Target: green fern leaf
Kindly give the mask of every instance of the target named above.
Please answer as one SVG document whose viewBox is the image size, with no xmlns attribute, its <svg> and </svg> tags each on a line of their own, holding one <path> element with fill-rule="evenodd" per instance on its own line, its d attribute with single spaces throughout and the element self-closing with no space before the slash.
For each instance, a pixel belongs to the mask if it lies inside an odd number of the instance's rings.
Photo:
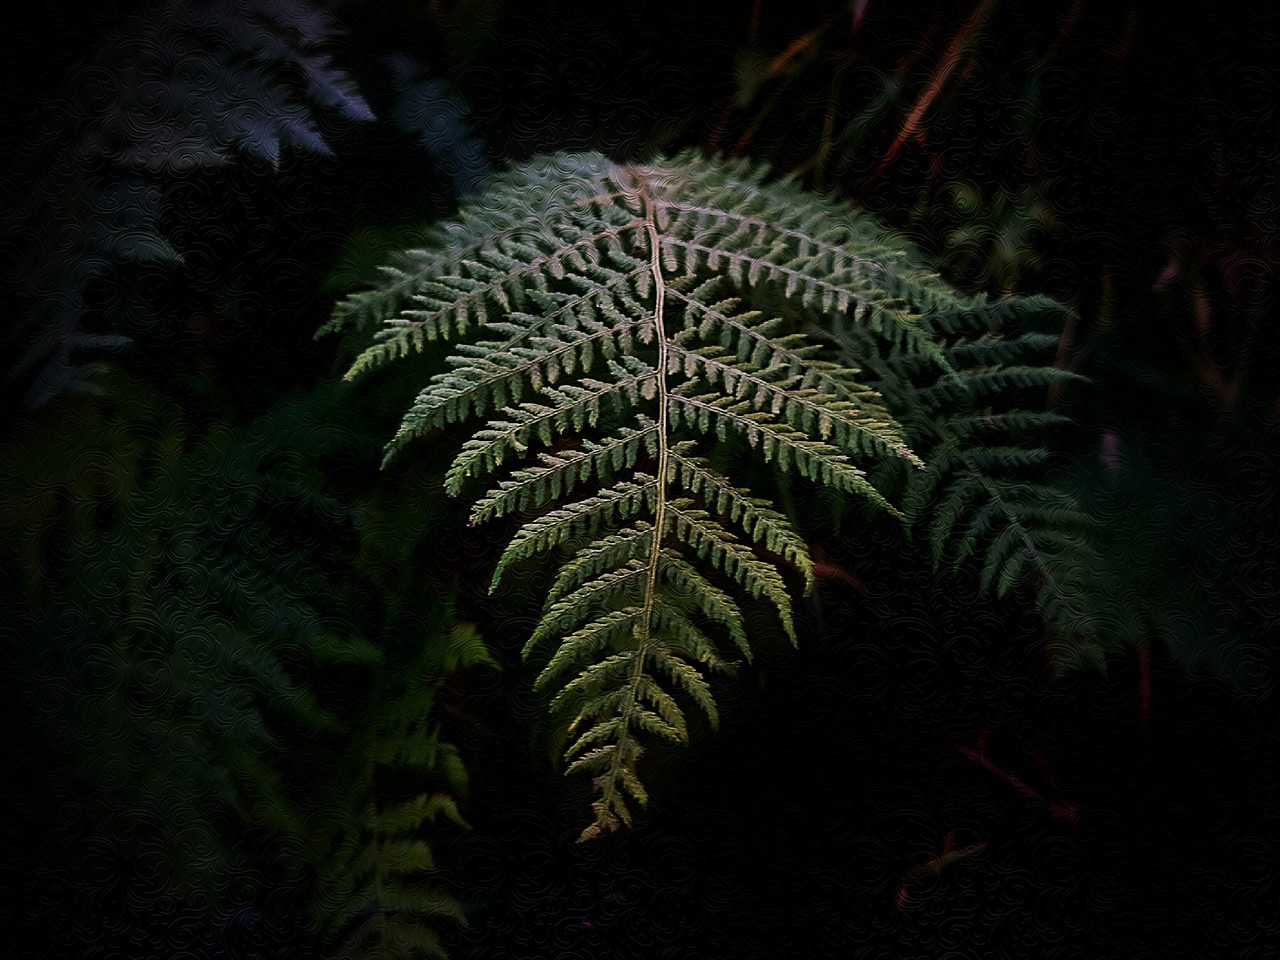
<svg viewBox="0 0 1280 960">
<path fill-rule="evenodd" d="M 629 823 L 648 795 L 638 773 L 645 742 L 653 738 L 684 742 L 689 730 L 679 701 L 691 701 L 714 725 L 718 715 L 705 673 L 751 656 L 742 604 L 752 597 L 774 607 L 785 635 L 796 641 L 789 589 L 777 564 L 793 566 L 810 586 L 813 567 L 803 543 L 782 514 L 714 470 L 697 452 L 706 445 L 742 441 L 782 473 L 794 473 L 900 518 L 905 516 L 872 479 L 872 470 L 906 469 L 919 478 L 907 501 L 918 508 L 937 492 L 937 477 L 908 446 L 908 431 L 881 391 L 926 374 L 914 397 L 918 410 L 949 413 L 976 397 L 1057 382 L 1010 345 L 955 347 L 945 327 L 972 304 L 940 282 L 879 227 L 742 161 L 710 162 L 688 155 L 650 165 L 619 165 L 594 155 L 560 155 L 533 161 L 496 178 L 488 194 L 430 232 L 429 247 L 403 255 L 382 286 L 339 303 L 328 329 L 374 322 L 382 327 L 347 375 L 353 377 L 437 341 L 461 340 L 409 409 L 387 452 L 390 458 L 414 437 L 476 417 L 483 423 L 464 444 L 445 481 L 452 494 L 475 482 L 489 485 L 472 510 L 472 522 L 532 511 L 498 561 L 493 587 L 509 569 L 555 551 L 563 562 L 524 654 L 553 649 L 536 685 L 556 692 L 551 709 L 569 716 L 568 772 L 589 772 L 595 787 L 594 818 L 582 840 Z M 832 359 L 830 352 L 795 328 L 797 315 L 871 345 L 869 375 Z M 1024 564 L 1021 543 L 998 535 L 984 577 L 1002 584 Z M 999 432 L 988 458 L 1031 463 L 1038 456 Z M 742 306 L 757 291 L 789 305 L 774 316 Z M 1010 429 L 1029 429 L 1026 417 L 1009 420 Z"/>
<path fill-rule="evenodd" d="M 847 362 L 861 364 L 876 373 L 876 384 L 904 425 L 916 449 L 924 453 L 930 468 L 909 476 L 901 506 L 912 527 L 925 534 L 936 565 L 948 564 L 956 571 L 973 561 L 982 587 L 1004 597 L 1028 583 L 1036 583 L 1040 610 L 1051 630 L 1072 643 L 1089 659 L 1100 642 L 1094 601 L 1085 587 L 1089 570 L 1098 568 L 1097 545 L 1090 519 L 1077 504 L 1073 492 L 1049 479 L 1046 437 L 1069 419 L 1043 409 L 1048 391 L 1070 388 L 1085 379 L 1049 363 L 1060 337 L 1037 330 L 1056 327 L 1065 309 L 1046 297 L 1026 297 L 992 301 L 977 297 L 937 301 L 921 322 L 935 331 L 946 361 L 940 368 L 907 351 L 885 351 L 856 329 L 838 335 Z"/>
</svg>

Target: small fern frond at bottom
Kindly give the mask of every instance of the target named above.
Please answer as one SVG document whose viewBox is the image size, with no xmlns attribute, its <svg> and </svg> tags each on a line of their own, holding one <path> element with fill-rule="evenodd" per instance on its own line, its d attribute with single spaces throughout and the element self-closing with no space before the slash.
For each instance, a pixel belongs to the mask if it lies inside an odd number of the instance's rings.
<svg viewBox="0 0 1280 960">
<path fill-rule="evenodd" d="M 348 768 L 318 820 L 312 839 L 323 852 L 312 901 L 313 931 L 324 957 L 342 960 L 372 956 L 403 957 L 444 957 L 436 930 L 442 921 L 466 924 L 459 902 L 438 884 L 436 859 L 430 842 L 452 828 L 467 828 L 457 802 L 467 791 L 468 779 L 460 754 L 431 721 L 431 712 L 441 686 L 452 673 L 494 662 L 474 628 L 460 623 L 447 630 L 440 614 L 429 635 L 416 637 L 416 652 L 408 662 L 393 669 L 378 658 L 369 711 L 360 719 L 350 754 L 359 764 Z"/>
</svg>

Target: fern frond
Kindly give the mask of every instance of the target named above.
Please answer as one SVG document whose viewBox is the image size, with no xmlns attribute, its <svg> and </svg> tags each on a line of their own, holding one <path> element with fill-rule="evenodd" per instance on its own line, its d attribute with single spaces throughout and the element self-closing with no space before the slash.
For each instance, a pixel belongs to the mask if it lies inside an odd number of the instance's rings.
<svg viewBox="0 0 1280 960">
<path fill-rule="evenodd" d="M 608 606 L 609 601 L 621 602 L 633 598 L 646 604 L 650 601 L 640 592 L 648 573 L 648 557 L 637 560 L 631 560 L 620 568 L 600 575 L 571 593 L 552 602 L 546 610 L 537 628 L 526 643 L 526 653 L 534 649 L 540 641 L 559 634 L 574 624 L 590 618 L 598 608 Z"/>
<path fill-rule="evenodd" d="M 620 413 L 643 399 L 651 399 L 656 389 L 656 374 L 651 371 L 626 371 L 621 364 L 611 364 L 615 378 L 610 382 L 584 378 L 577 384 L 543 388 L 539 396 L 549 402 L 526 402 L 501 411 L 509 419 L 491 420 L 487 428 L 478 432 L 467 443 L 446 476 L 446 490 L 458 494 L 469 477 L 491 475 L 507 456 L 513 453 L 524 453 L 535 440 L 549 445 L 554 437 L 570 429 L 581 431 L 588 426 L 596 426 L 606 400 Z M 393 445 L 401 442 L 398 436 Z"/>
<path fill-rule="evenodd" d="M 630 560 L 639 559 L 646 554 L 652 534 L 652 526 L 643 520 L 636 520 L 631 526 L 598 539 L 579 550 L 563 566 L 548 594 L 548 602 L 554 602 L 571 590 L 576 588 L 607 571 L 618 568 Z"/>
<path fill-rule="evenodd" d="M 429 78 L 425 65 L 411 57 L 401 54 L 385 58 L 383 62 L 388 69 L 395 91 L 395 101 L 389 112 L 390 117 L 400 129 L 414 138 L 431 157 L 439 169 L 450 177 L 456 197 L 474 196 L 491 172 L 482 143 L 467 124 L 468 109 L 443 80 Z"/>
<path fill-rule="evenodd" d="M 957 570 L 973 561 L 981 587 L 1004 597 L 1025 584 L 1037 584 L 1041 613 L 1055 631 L 1087 646 L 1094 643 L 1095 613 L 1087 584 L 1089 570 L 1097 567 L 1096 542 L 1090 517 L 1078 504 L 1071 490 L 1050 480 L 1047 436 L 1070 419 L 1043 409 L 1049 389 L 1062 390 L 1085 382 L 1084 378 L 1049 363 L 1060 337 L 1036 330 L 1054 326 L 1064 309 L 1048 298 L 1027 297 L 993 301 L 978 297 L 958 304 L 942 303 L 923 322 L 935 330 L 948 360 L 945 368 L 932 367 L 913 354 L 880 351 L 863 336 L 841 336 L 848 361 L 862 363 L 879 375 L 878 386 L 907 429 L 913 444 L 925 455 L 930 468 L 909 476 L 901 506 L 912 525 L 924 533 L 935 563 Z"/>
<path fill-rule="evenodd" d="M 539 455 L 540 466 L 519 469 L 487 496 L 478 501 L 472 512 L 473 522 L 482 522 L 497 516 L 538 506 L 570 492 L 576 486 L 595 478 L 601 481 L 620 471 L 634 468 L 641 455 L 656 456 L 657 426 L 642 416 L 637 416 L 638 429 L 622 426 L 617 433 L 601 442 L 583 440 L 583 450 Z"/>
<path fill-rule="evenodd" d="M 930 318 L 974 309 L 869 219 L 851 215 L 745 162 L 708 162 L 689 155 L 649 165 L 618 165 L 596 155 L 557 155 L 511 169 L 452 223 L 436 227 L 426 248 L 406 254 L 382 286 L 339 303 L 328 329 L 379 321 L 383 328 L 347 374 L 352 377 L 439 340 L 464 339 L 417 398 L 387 450 L 391 457 L 415 436 L 475 417 L 481 420 L 445 478 L 452 494 L 474 481 L 490 484 L 471 512 L 473 523 L 523 511 L 546 511 L 524 522 L 498 561 L 492 586 L 513 566 L 554 550 L 564 559 L 524 655 L 553 647 L 536 685 L 557 692 L 551 707 L 570 716 L 569 772 L 589 771 L 596 787 L 595 819 L 583 839 L 631 822 L 633 807 L 647 798 L 637 767 L 647 736 L 683 741 L 688 729 L 676 695 L 690 700 L 715 723 L 716 708 L 703 672 L 728 664 L 722 646 L 751 658 L 742 605 L 749 597 L 774 607 L 784 634 L 796 642 L 790 594 L 776 561 L 798 570 L 808 586 L 814 574 L 803 543 L 780 512 L 715 470 L 697 452 L 705 443 L 743 443 L 777 469 L 841 491 L 870 508 L 904 516 L 872 479 L 874 469 L 907 467 L 916 479 L 907 500 L 923 504 L 950 464 L 925 465 L 911 448 L 916 421 L 902 422 L 887 391 L 921 377 L 913 410 L 969 416 L 973 398 L 1037 386 L 1047 376 L 1006 343 L 974 344 Z M 793 313 L 845 331 L 870 350 L 867 375 L 797 330 Z M 1019 544 L 1005 538 L 992 545 L 989 579 L 1001 585 L 1026 566 Z M 1011 467 L 1037 459 L 1010 435 L 973 462 Z M 957 437 L 1009 432 L 989 425 L 956 423 Z M 748 299 L 787 304 L 781 316 L 743 308 Z M 1007 428 L 1026 432 L 1032 421 L 1011 417 Z"/>
<path fill-rule="evenodd" d="M 657 479 L 637 472 L 630 481 L 621 481 L 589 498 L 558 509 L 525 525 L 504 551 L 496 567 L 491 587 L 496 587 L 503 573 L 511 563 L 530 558 L 560 545 L 572 537 L 611 526 L 615 520 L 627 520 L 646 507 L 653 508 L 658 488 Z"/>
<path fill-rule="evenodd" d="M 444 677 L 459 668 L 493 661 L 471 629 L 458 626 L 450 636 L 421 641 L 415 656 L 400 672 L 384 672 L 373 699 L 373 708 L 362 724 L 356 752 L 359 765 L 349 773 L 353 781 L 322 823 L 319 839 L 325 854 L 313 897 L 315 931 L 327 957 L 339 957 L 443 955 L 433 926 L 442 921 L 467 922 L 456 897 L 429 883 L 437 863 L 427 837 L 447 824 L 466 828 L 456 797 L 466 790 L 467 776 L 456 746 L 442 740 L 438 730 L 426 724 L 426 713 Z M 416 785 L 390 798 L 376 795 L 373 786 L 380 772 L 395 770 L 398 782 Z"/>
<path fill-rule="evenodd" d="M 33 239 L 12 278 L 24 301 L 24 312 L 3 337 L 4 351 L 21 360 L 4 363 L 3 373 L 26 387 L 26 406 L 36 409 L 63 391 L 95 392 L 86 360 L 119 350 L 133 342 L 123 333 L 161 320 L 132 287 L 140 273 L 148 287 L 164 276 L 159 269 L 182 261 L 161 228 L 166 188 L 178 177 L 225 167 L 249 156 L 277 166 L 286 147 L 308 155 L 332 153 L 320 130 L 320 116 L 354 124 L 374 117 L 351 77 L 333 64 L 328 48 L 337 28 L 331 16 L 318 6 L 275 0 L 163 0 L 121 21 L 46 102 L 38 142 L 31 144 L 33 191 L 17 221 L 4 227 Z"/>
<path fill-rule="evenodd" d="M 607 162 L 588 163 L 571 156 L 556 163 L 524 165 L 495 177 L 487 192 L 462 208 L 457 219 L 427 230 L 424 248 L 403 253 L 397 264 L 384 268 L 388 281 L 373 290 L 352 294 L 338 304 L 320 334 L 399 319 L 403 322 L 381 333 L 381 341 L 362 355 L 348 376 L 415 349 L 422 350 L 426 340 L 451 336 L 469 319 L 488 320 L 490 303 L 503 312 L 523 308 L 530 290 L 545 290 L 552 263 L 561 264 L 564 251 L 543 225 L 576 212 L 586 217 L 593 206 L 607 207 L 618 196 L 606 179 Z"/>
<path fill-rule="evenodd" d="M 62 404 L 31 420 L 4 446 L 0 525 L 17 605 L 14 640 L 37 645 L 50 676 L 78 689 L 72 704 L 35 696 L 19 702 L 47 756 L 61 756 L 60 741 L 80 744 L 56 779 L 42 821 L 77 838 L 41 867 L 76 876 L 76 923 L 127 927 L 120 955 L 190 952 L 190 941 L 156 933 L 153 916 L 170 923 L 165 897 L 200 901 L 210 923 L 248 904 L 301 912 L 314 902 L 309 956 L 369 956 L 360 946 L 399 923 L 418 928 L 457 912 L 429 886 L 436 836 L 462 822 L 457 800 L 467 785 L 461 754 L 430 721 L 442 678 L 491 659 L 473 628 L 452 624 L 450 603 L 436 591 L 423 591 L 410 616 L 366 617 L 371 581 L 362 575 L 368 549 L 409 551 L 418 517 L 326 483 L 326 467 L 354 434 L 331 389 L 285 400 L 245 427 L 220 424 L 200 438 L 171 401 L 116 372 L 109 375 L 113 404 Z M 118 879 L 85 861 L 112 850 L 117 826 L 148 848 L 154 869 L 130 877 L 126 850 L 106 861 Z M 297 534 L 300 525 L 325 527 L 360 543 L 358 558 Z M 326 698 L 317 677 L 353 681 L 341 701 Z M 376 609 L 392 609 L 400 584 L 376 598 Z M 27 628 L 52 619 L 64 625 L 52 636 Z M 288 867 L 278 872 L 269 862 L 287 849 Z M 387 662 L 402 644 L 413 653 Z"/>
<path fill-rule="evenodd" d="M 717 472 L 702 458 L 684 456 L 696 445 L 686 442 L 675 446 L 669 453 L 669 461 L 673 469 L 672 479 L 689 492 L 697 496 L 715 513 L 739 525 L 744 532 L 763 548 L 781 556 L 800 571 L 805 580 L 807 590 L 813 583 L 812 562 L 808 555 L 806 546 L 783 515 L 771 507 L 767 501 L 752 497 L 748 490 L 733 487 L 727 478 Z"/>
</svg>

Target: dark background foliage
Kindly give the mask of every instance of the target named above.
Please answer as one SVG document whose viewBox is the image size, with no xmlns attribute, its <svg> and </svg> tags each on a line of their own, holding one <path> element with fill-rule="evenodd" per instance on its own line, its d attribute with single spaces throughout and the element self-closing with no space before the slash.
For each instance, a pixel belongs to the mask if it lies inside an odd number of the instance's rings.
<svg viewBox="0 0 1280 960">
<path fill-rule="evenodd" d="M 16 952 L 51 956 L 282 957 L 407 955 L 415 931 L 432 930 L 453 957 L 666 956 L 1270 956 L 1280 951 L 1275 678 L 1280 556 L 1277 252 L 1276 14 L 1140 3 L 742 2 L 346 2 L 323 12 L 303 2 L 40 4 L 4 36 L 3 481 L 0 509 L 5 805 L 1 910 Z M 1061 669 L 1032 604 L 981 597 L 970 574 L 933 571 L 921 550 L 803 490 L 778 491 L 820 560 L 821 587 L 803 606 L 800 651 L 779 642 L 722 691 L 723 730 L 653 761 L 654 806 L 634 831 L 579 848 L 585 785 L 559 777 L 520 647 L 536 614 L 537 578 L 487 597 L 500 531 L 473 529 L 439 486 L 454 447 L 443 436 L 383 474 L 378 457 L 415 382 L 411 370 L 350 388 L 336 382 L 356 345 L 312 340 L 336 296 L 482 184 L 491 167 L 551 149 L 597 149 L 619 159 L 685 146 L 754 157 L 876 214 L 920 245 L 947 279 L 971 291 L 1050 293 L 1076 308 L 1058 362 L 1093 379 L 1092 388 L 1053 401 L 1077 426 L 1057 440 L 1055 475 L 1095 516 L 1104 551 L 1092 581 L 1113 651 L 1104 669 Z"/>
</svg>

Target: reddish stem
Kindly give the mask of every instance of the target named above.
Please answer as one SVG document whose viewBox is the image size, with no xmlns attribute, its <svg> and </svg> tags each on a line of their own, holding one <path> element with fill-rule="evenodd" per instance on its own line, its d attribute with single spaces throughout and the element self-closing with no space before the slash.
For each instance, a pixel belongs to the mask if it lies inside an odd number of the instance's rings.
<svg viewBox="0 0 1280 960">
<path fill-rule="evenodd" d="M 1079 809 L 1072 803 L 1045 798 L 1034 789 L 1000 767 L 984 755 L 961 744 L 950 743 L 951 748 L 967 757 L 1013 787 L 1017 792 L 1042 804 L 1053 817 L 1073 822 L 1077 821 Z"/>
<path fill-rule="evenodd" d="M 872 184 L 879 179 L 905 142 L 915 135 L 921 119 L 938 95 L 958 63 L 970 36 L 988 16 L 994 4 L 994 0 L 982 0 L 951 42 L 933 73 L 930 82 L 917 100 L 898 135 L 892 144 L 871 178 Z"/>
</svg>

